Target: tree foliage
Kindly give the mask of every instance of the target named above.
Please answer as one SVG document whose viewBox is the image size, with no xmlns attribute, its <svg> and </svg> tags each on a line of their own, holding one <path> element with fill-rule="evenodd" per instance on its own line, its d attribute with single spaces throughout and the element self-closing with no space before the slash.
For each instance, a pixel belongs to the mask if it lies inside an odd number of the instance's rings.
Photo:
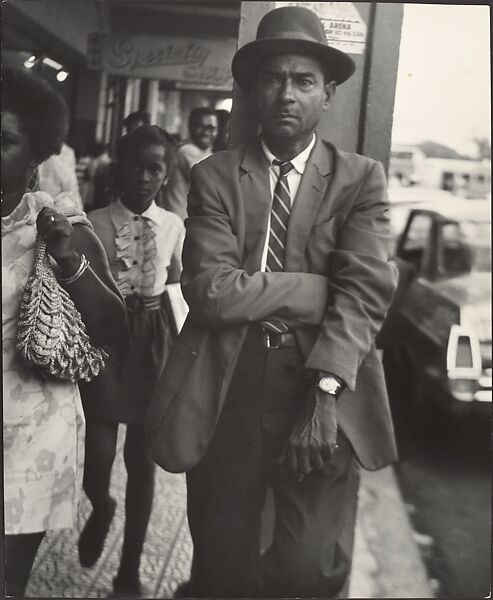
<svg viewBox="0 0 493 600">
<path fill-rule="evenodd" d="M 427 158 L 437 158 L 456 159 L 460 159 L 461 155 L 454 149 L 449 147 L 430 140 L 419 143 L 418 146 Z"/>
</svg>

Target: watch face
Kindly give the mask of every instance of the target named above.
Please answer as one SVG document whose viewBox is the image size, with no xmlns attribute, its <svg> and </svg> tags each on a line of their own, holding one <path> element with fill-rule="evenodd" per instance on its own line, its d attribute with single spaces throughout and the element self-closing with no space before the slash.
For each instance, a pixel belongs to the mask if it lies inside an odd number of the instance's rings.
<svg viewBox="0 0 493 600">
<path fill-rule="evenodd" d="M 339 384 L 334 378 L 330 377 L 325 377 L 320 380 L 319 385 L 320 388 L 323 392 L 331 394 L 335 394 L 340 386 Z"/>
</svg>

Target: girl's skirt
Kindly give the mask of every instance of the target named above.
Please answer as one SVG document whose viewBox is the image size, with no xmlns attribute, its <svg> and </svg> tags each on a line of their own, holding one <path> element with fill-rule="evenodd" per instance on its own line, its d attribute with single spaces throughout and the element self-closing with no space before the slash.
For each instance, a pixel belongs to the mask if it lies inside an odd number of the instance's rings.
<svg viewBox="0 0 493 600">
<path fill-rule="evenodd" d="M 91 382 L 80 384 L 81 392 L 86 420 L 91 421 L 143 425 L 148 406 L 177 334 L 166 293 L 160 296 L 151 297 L 131 296 L 126 298 L 128 317 L 127 330 L 118 344 L 110 348 L 105 370 Z"/>
</svg>

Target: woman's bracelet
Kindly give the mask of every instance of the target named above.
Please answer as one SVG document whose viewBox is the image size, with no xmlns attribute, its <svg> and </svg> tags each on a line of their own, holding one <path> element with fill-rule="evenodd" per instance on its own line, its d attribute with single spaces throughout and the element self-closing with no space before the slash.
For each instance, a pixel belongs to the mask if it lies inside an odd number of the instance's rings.
<svg viewBox="0 0 493 600">
<path fill-rule="evenodd" d="M 79 266 L 75 273 L 69 277 L 65 278 L 58 277 L 58 281 L 63 284 L 68 285 L 73 283 L 81 277 L 82 275 L 90 265 L 89 260 L 82 253 L 80 257 L 81 258 Z"/>
</svg>

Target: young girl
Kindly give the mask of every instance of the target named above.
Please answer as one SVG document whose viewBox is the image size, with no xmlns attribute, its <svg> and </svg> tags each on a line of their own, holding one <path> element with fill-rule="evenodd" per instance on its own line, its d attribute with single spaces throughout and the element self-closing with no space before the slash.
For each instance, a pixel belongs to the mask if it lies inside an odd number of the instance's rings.
<svg viewBox="0 0 493 600">
<path fill-rule="evenodd" d="M 139 563 L 152 506 L 154 479 L 154 467 L 146 442 L 143 425 L 148 404 L 168 355 L 174 334 L 163 299 L 166 284 L 179 281 L 184 228 L 180 218 L 156 205 L 155 196 L 166 181 L 174 156 L 174 143 L 168 134 L 156 126 L 142 126 L 120 139 L 117 149 L 117 182 L 119 197 L 107 207 L 91 212 L 89 217 L 108 255 L 111 271 L 126 302 L 128 313 L 128 336 L 120 341 L 112 352 L 105 373 L 81 388 L 87 422 L 87 429 L 84 489 L 92 504 L 93 510 L 81 534 L 79 542 L 79 555 L 82 566 L 92 566 L 99 559 L 115 509 L 115 500 L 109 495 L 110 477 L 116 449 L 118 423 L 127 423 L 124 451 L 125 464 L 128 476 L 126 490 L 124 539 L 119 571 L 113 581 L 114 592 L 127 595 L 140 595 L 142 591 L 139 575 Z"/>
</svg>

